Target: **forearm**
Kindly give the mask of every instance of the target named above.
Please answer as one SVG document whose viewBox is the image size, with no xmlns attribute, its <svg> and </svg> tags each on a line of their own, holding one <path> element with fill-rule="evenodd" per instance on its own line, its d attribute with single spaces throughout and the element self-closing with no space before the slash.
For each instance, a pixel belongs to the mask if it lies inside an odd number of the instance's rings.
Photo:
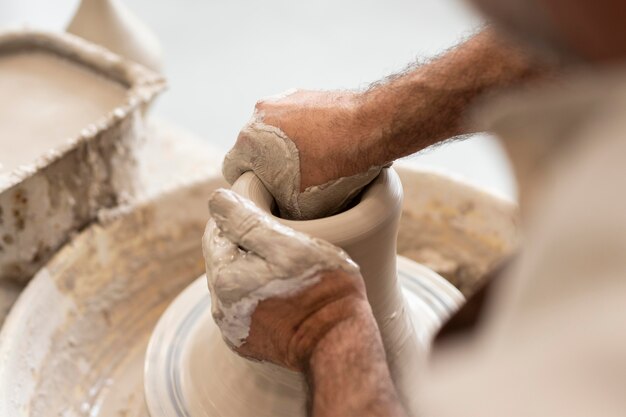
<svg viewBox="0 0 626 417">
<path fill-rule="evenodd" d="M 313 351 L 306 374 L 311 392 L 310 413 L 312 417 L 350 416 L 369 417 L 379 416 L 383 417 L 405 417 L 406 413 L 400 403 L 387 366 L 384 350 L 375 321 L 370 313 L 343 321 L 326 334 Z"/>
<path fill-rule="evenodd" d="M 473 133 L 473 126 L 467 122 L 468 113 L 472 106 L 486 94 L 508 87 L 520 85 L 549 73 L 552 66 L 545 64 L 539 64 L 522 50 L 504 40 L 493 29 L 487 28 L 468 40 L 428 63 L 376 84 L 361 96 L 360 118 L 363 124 L 371 126 L 371 135 L 367 154 L 374 158 L 370 164 L 380 164 L 414 153 L 429 146 L 452 137 Z"/>
</svg>

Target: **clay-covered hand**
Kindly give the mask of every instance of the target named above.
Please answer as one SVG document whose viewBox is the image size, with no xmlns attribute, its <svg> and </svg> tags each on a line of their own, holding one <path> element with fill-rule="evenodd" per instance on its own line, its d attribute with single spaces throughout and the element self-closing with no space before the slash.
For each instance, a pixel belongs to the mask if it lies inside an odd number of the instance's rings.
<svg viewBox="0 0 626 417">
<path fill-rule="evenodd" d="M 357 265 L 339 248 L 329 243 L 295 231 L 279 223 L 248 200 L 229 190 L 219 189 L 208 199 L 212 218 L 207 225 L 203 241 L 208 283 L 212 299 L 212 314 L 225 340 L 235 351 L 244 356 L 268 361 L 297 370 L 303 368 L 316 345 L 326 333 L 343 321 L 361 318 L 374 322 L 367 299 L 364 284 Z"/>
<path fill-rule="evenodd" d="M 251 120 L 241 131 L 235 145 L 226 156 L 223 165 L 223 175 L 231 184 L 244 172 L 253 170 L 277 201 L 282 217 L 293 219 L 308 219 L 329 216 L 343 209 L 358 192 L 376 177 L 384 164 L 375 149 L 379 144 L 381 125 L 363 116 L 361 109 L 361 95 L 355 92 L 339 91 L 329 92 L 292 90 L 281 95 L 259 101 Z"/>
</svg>

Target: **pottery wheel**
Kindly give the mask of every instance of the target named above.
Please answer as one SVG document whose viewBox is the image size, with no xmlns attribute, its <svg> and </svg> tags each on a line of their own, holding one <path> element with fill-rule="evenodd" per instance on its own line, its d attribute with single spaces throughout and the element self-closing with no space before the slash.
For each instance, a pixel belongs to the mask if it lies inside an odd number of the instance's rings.
<svg viewBox="0 0 626 417">
<path fill-rule="evenodd" d="M 207 220 L 206 198 L 216 187 L 225 186 L 225 182 L 216 176 L 179 186 L 119 212 L 106 214 L 99 222 L 82 231 L 47 263 L 21 295 L 0 332 L 0 416 L 46 417 L 51 416 L 76 417 L 146 417 L 143 371 L 146 348 L 157 322 L 175 297 L 205 271 L 199 243 Z M 409 169 L 398 169 L 405 189 L 405 198 L 398 242 L 398 253 L 428 266 L 460 288 L 472 288 L 492 265 L 511 251 L 517 241 L 515 207 L 489 194 L 440 174 Z M 419 310 L 435 317 L 437 295 L 421 290 L 422 301 L 431 307 Z M 409 298 L 417 283 L 400 276 L 405 295 Z M 207 296 L 205 283 L 196 294 Z M 430 329 L 422 336 L 425 341 L 435 329 Z M 167 146 L 167 155 L 172 155 L 172 148 Z"/>
<path fill-rule="evenodd" d="M 153 333 L 146 356 L 144 382 L 147 406 L 152 417 L 214 417 L 246 415 L 253 409 L 256 417 L 293 417 L 304 413 L 304 399 L 300 375 L 294 372 L 277 379 L 271 367 L 263 373 L 250 373 L 251 378 L 237 378 L 240 372 L 244 373 L 258 364 L 241 358 L 229 351 L 219 334 L 219 330 L 211 318 L 210 299 L 207 289 L 206 279 L 203 275 L 186 288 L 168 308 L 159 321 Z M 460 292 L 440 276 L 427 268 L 406 258 L 398 257 L 398 276 L 418 339 L 424 347 L 428 346 L 434 334 L 449 315 L 455 311 L 464 299 Z M 273 394 L 260 398 L 246 398 L 241 395 L 247 388 L 241 385 L 242 380 L 247 384 L 262 385 L 265 392 Z"/>
</svg>

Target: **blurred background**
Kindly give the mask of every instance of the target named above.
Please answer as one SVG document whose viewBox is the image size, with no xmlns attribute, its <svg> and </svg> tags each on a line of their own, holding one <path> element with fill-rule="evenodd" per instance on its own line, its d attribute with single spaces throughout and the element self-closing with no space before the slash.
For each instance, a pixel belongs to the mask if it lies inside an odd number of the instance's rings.
<svg viewBox="0 0 626 417">
<path fill-rule="evenodd" d="M 125 0 L 126 5 L 157 34 L 162 46 L 169 89 L 160 99 L 154 109 L 155 115 L 194 133 L 222 151 L 226 151 L 236 139 L 239 130 L 248 119 L 257 99 L 292 88 L 317 89 L 361 88 L 380 78 L 401 70 L 409 63 L 434 56 L 469 36 L 482 24 L 480 17 L 461 0 L 323 0 L 307 1 L 269 0 Z M 509 165 L 498 143 L 487 135 L 481 134 L 464 141 L 438 147 L 407 159 L 409 163 L 454 173 L 472 183 L 479 185 L 510 199 L 516 199 L 516 190 Z M 0 28 L 28 27 L 38 29 L 63 30 L 78 7 L 78 0 L 0 0 Z"/>
</svg>

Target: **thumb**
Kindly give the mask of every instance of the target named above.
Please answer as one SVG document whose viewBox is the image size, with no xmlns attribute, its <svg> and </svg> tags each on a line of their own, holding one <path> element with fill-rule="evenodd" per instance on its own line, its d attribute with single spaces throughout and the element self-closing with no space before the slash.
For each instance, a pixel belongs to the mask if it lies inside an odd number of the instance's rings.
<svg viewBox="0 0 626 417">
<path fill-rule="evenodd" d="M 275 220 L 259 208 L 251 201 L 230 190 L 218 189 L 209 197 L 209 210 L 217 226 L 228 240 L 246 251 L 254 253 L 269 261 L 275 261 L 276 256 L 283 250 L 287 250 L 302 241 L 311 240 L 308 236 L 299 233 Z"/>
</svg>

